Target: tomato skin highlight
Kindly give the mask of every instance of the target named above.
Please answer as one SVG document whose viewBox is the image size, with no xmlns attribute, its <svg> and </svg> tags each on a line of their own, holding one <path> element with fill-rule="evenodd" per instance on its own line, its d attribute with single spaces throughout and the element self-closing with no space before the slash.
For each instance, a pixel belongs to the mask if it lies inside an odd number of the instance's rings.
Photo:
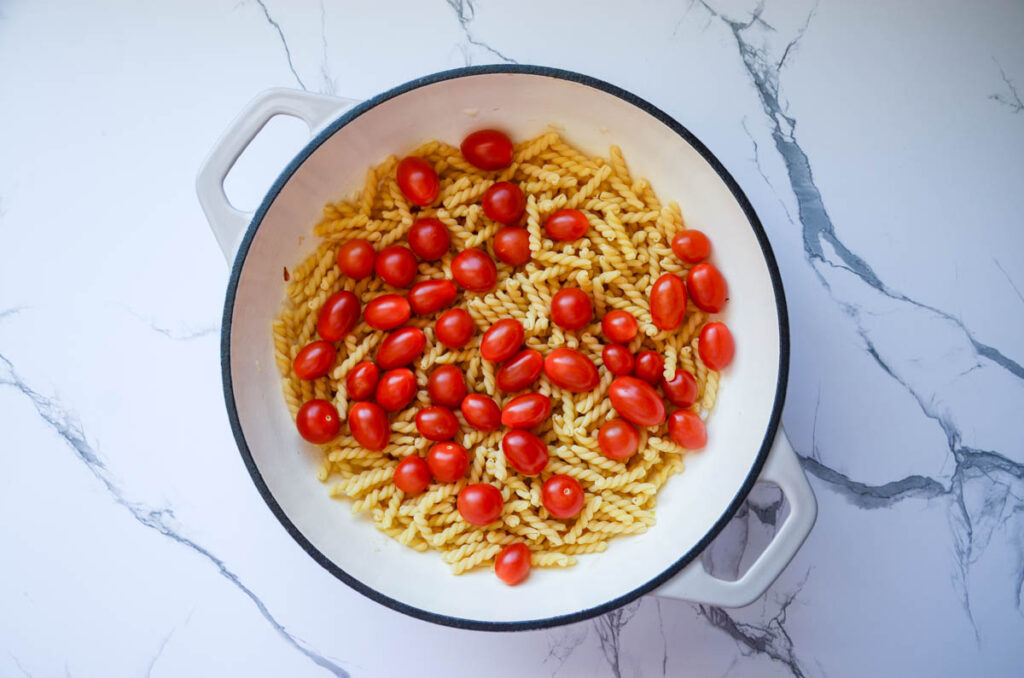
<svg viewBox="0 0 1024 678">
<path fill-rule="evenodd" d="M 411 310 L 409 301 L 404 297 L 394 294 L 385 294 L 368 302 L 364 310 L 364 319 L 370 327 L 380 330 L 391 330 L 401 326 L 410 318 Z"/>
<path fill-rule="evenodd" d="M 353 239 L 345 243 L 339 248 L 337 258 L 338 267 L 344 275 L 355 280 L 360 280 L 368 277 L 373 273 L 376 255 L 373 245 L 365 239 Z"/>
<path fill-rule="evenodd" d="M 456 285 L 451 280 L 428 280 L 414 284 L 408 295 L 408 301 L 413 312 L 419 315 L 428 315 L 449 306 L 454 302 L 457 295 Z"/>
<path fill-rule="evenodd" d="M 679 409 L 672 413 L 668 419 L 668 428 L 670 437 L 678 444 L 687 449 L 699 449 L 705 447 L 707 440 L 707 436 L 705 424 L 696 413 L 690 410 Z"/>
<path fill-rule="evenodd" d="M 604 455 L 612 460 L 624 460 L 630 458 L 638 450 L 640 439 L 639 433 L 633 425 L 621 418 L 615 418 L 604 423 L 600 428 L 598 434 L 598 444 Z"/>
<path fill-rule="evenodd" d="M 396 487 L 407 495 L 414 495 L 422 493 L 430 485 L 431 475 L 427 462 L 419 456 L 412 455 L 405 458 L 396 466 L 393 476 L 393 481 Z"/>
<path fill-rule="evenodd" d="M 465 486 L 459 493 L 456 504 L 460 514 L 465 521 L 473 525 L 484 526 L 493 522 L 500 517 L 503 509 L 504 501 L 500 491 L 492 485 L 484 483 L 478 483 Z"/>
<path fill-rule="evenodd" d="M 607 344 L 602 351 L 602 360 L 606 368 L 610 372 L 618 376 L 631 374 L 634 370 L 635 360 L 633 356 L 626 347 L 620 344 Z"/>
<path fill-rule="evenodd" d="M 491 362 L 501 362 L 513 356 L 523 343 L 525 336 L 525 331 L 520 321 L 510 318 L 504 318 L 494 323 L 484 334 L 481 340 L 480 351 L 482 357 Z"/>
<path fill-rule="evenodd" d="M 385 282 L 393 287 L 404 288 L 412 284 L 417 272 L 417 264 L 415 256 L 409 248 L 399 245 L 391 245 L 381 250 L 376 259 L 375 266 L 375 273 Z"/>
<path fill-rule="evenodd" d="M 589 228 L 589 222 L 586 216 L 581 211 L 574 209 L 561 209 L 550 215 L 545 222 L 544 227 L 546 233 L 552 240 L 564 242 L 576 240 L 584 235 Z"/>
<path fill-rule="evenodd" d="M 695 229 L 686 229 L 676 233 L 671 242 L 671 247 L 675 255 L 683 262 L 695 264 L 707 259 L 711 251 L 711 242 L 703 232 Z"/>
<path fill-rule="evenodd" d="M 426 345 L 426 337 L 421 329 L 413 327 L 403 327 L 391 333 L 382 341 L 377 353 L 377 363 L 380 368 L 388 370 L 409 365 L 421 355 Z"/>
<path fill-rule="evenodd" d="M 531 554 L 527 545 L 520 542 L 506 545 L 498 554 L 495 560 L 495 573 L 504 583 L 510 586 L 518 585 L 529 576 L 531 569 Z"/>
<path fill-rule="evenodd" d="M 495 234 L 492 244 L 496 258 L 509 266 L 519 266 L 526 263 L 533 257 L 529 244 L 529 232 L 524 228 L 512 226 L 505 226 Z"/>
<path fill-rule="evenodd" d="M 687 302 L 687 291 L 686 286 L 680 277 L 671 273 L 666 273 L 658 278 L 652 287 L 649 299 L 652 319 L 656 326 L 664 330 L 672 330 L 678 327 L 682 322 L 685 314 Z"/>
<path fill-rule="evenodd" d="M 440 482 L 454 482 L 463 477 L 469 469 L 470 461 L 469 454 L 463 446 L 453 442 L 439 442 L 432 445 L 427 454 L 427 464 L 434 479 Z"/>
<path fill-rule="evenodd" d="M 552 298 L 550 311 L 552 321 L 561 328 L 572 331 L 581 329 L 589 324 L 593 316 L 593 307 L 589 295 L 577 288 L 566 288 L 558 291 Z"/>
<path fill-rule="evenodd" d="M 544 360 L 542 354 L 534 349 L 524 349 L 515 354 L 500 367 L 495 376 L 498 388 L 507 393 L 511 393 L 525 389 L 534 383 L 540 376 L 544 368 Z"/>
<path fill-rule="evenodd" d="M 462 371 L 454 365 L 441 365 L 433 370 L 428 378 L 427 390 L 432 403 L 454 409 L 460 406 L 467 394 L 467 386 Z"/>
<path fill-rule="evenodd" d="M 458 308 L 445 311 L 435 322 L 435 334 L 439 342 L 449 348 L 459 349 L 465 346 L 470 340 L 475 332 L 476 327 L 469 313 L 465 309 Z"/>
<path fill-rule="evenodd" d="M 704 262 L 693 267 L 688 273 L 686 279 L 686 285 L 690 298 L 697 307 L 704 311 L 711 313 L 716 313 L 722 310 L 727 300 L 728 294 L 728 285 L 723 275 L 712 263 Z"/>
<path fill-rule="evenodd" d="M 575 517 L 582 509 L 585 501 L 584 493 L 578 481 L 570 476 L 566 475 L 553 475 L 542 485 L 542 504 L 552 516 L 563 519 Z"/>
<path fill-rule="evenodd" d="M 598 385 L 600 378 L 596 367 L 589 357 L 574 349 L 560 347 L 551 351 L 544 360 L 544 372 L 553 383 L 561 388 L 578 393 L 592 390 Z"/>
<path fill-rule="evenodd" d="M 481 204 L 485 215 L 494 221 L 507 225 L 517 222 L 525 211 L 526 199 L 520 187 L 514 183 L 504 181 L 493 184 L 481 197 Z"/>
<path fill-rule="evenodd" d="M 635 424 L 642 426 L 656 426 L 664 422 L 666 414 L 664 402 L 651 385 L 639 378 L 627 376 L 616 377 L 610 386 L 608 394 L 614 408 L 621 417 Z"/>
<path fill-rule="evenodd" d="M 475 292 L 488 292 L 495 286 L 497 278 L 497 269 L 493 260 L 484 251 L 474 248 L 469 248 L 459 253 L 453 260 L 451 266 L 452 275 L 456 283 L 464 289 Z"/>
<path fill-rule="evenodd" d="M 509 137 L 500 131 L 492 129 L 486 129 L 473 132 L 465 137 L 460 146 L 463 157 L 472 165 L 487 172 L 505 168 L 511 165 L 513 157 L 514 146 Z"/>
<path fill-rule="evenodd" d="M 324 444 L 334 439 L 340 430 L 341 420 L 335 407 L 328 401 L 321 399 L 313 399 L 302 404 L 297 412 L 296 425 L 299 433 L 306 440 L 315 444 Z"/>
<path fill-rule="evenodd" d="M 324 303 L 319 312 L 317 323 L 317 331 L 321 338 L 331 342 L 340 341 L 354 328 L 359 319 L 361 308 L 358 298 L 350 291 L 342 290 L 330 296 Z"/>
<path fill-rule="evenodd" d="M 399 163 L 396 170 L 396 177 L 399 188 L 405 197 L 414 205 L 423 206 L 431 204 L 439 193 L 439 178 L 433 166 L 425 160 L 417 157 L 410 156 L 402 159 Z"/>
<path fill-rule="evenodd" d="M 459 423 L 454 414 L 446 407 L 431 405 L 420 410 L 415 417 L 415 423 L 418 431 L 424 438 L 434 441 L 447 441 L 452 439 L 459 430 Z"/>
<path fill-rule="evenodd" d="M 551 402 L 548 396 L 538 393 L 528 393 L 513 398 L 502 408 L 501 419 L 502 425 L 510 428 L 529 429 L 539 425 L 547 419 L 551 411 Z"/>
<path fill-rule="evenodd" d="M 696 401 L 698 393 L 698 387 L 695 379 L 688 371 L 678 368 L 672 380 L 661 379 L 660 385 L 667 401 L 676 407 L 687 408 L 693 405 Z"/>
<path fill-rule="evenodd" d="M 428 261 L 434 261 L 442 258 L 444 254 L 448 252 L 450 245 L 450 235 L 446 226 L 436 218 L 420 218 L 413 223 L 407 236 L 407 240 L 412 251 L 421 259 Z"/>
<path fill-rule="evenodd" d="M 372 362 L 363 362 L 356 365 L 346 377 L 346 393 L 349 399 L 355 401 L 370 399 L 374 394 L 380 375 L 380 369 Z"/>
<path fill-rule="evenodd" d="M 403 409 L 411 403 L 416 396 L 417 388 L 416 378 L 413 372 L 407 368 L 398 368 L 386 372 L 380 377 L 375 392 L 375 401 L 383 409 L 388 412 L 393 412 Z"/>
<path fill-rule="evenodd" d="M 495 431 L 499 428 L 501 421 L 501 410 L 495 401 L 485 394 L 469 394 L 463 400 L 460 409 L 467 422 L 476 429 L 483 432 Z"/>
<path fill-rule="evenodd" d="M 376 451 L 382 450 L 388 443 L 390 435 L 390 425 L 385 412 L 380 406 L 371 402 L 363 401 L 354 404 L 349 410 L 348 419 L 351 434 L 364 448 Z"/>
<path fill-rule="evenodd" d="M 629 313 L 623 310 L 618 309 L 606 313 L 601 322 L 602 327 L 602 331 L 607 339 L 614 343 L 625 344 L 632 340 L 638 333 L 639 325 L 635 318 Z"/>
<path fill-rule="evenodd" d="M 537 436 L 527 431 L 520 429 L 513 429 L 505 434 L 502 439 L 502 449 L 507 461 L 515 470 L 524 475 L 531 476 L 536 475 L 542 471 L 548 464 L 550 457 L 546 444 Z"/>
<path fill-rule="evenodd" d="M 636 358 L 634 371 L 634 375 L 652 385 L 657 385 L 663 377 L 664 365 L 664 360 L 661 355 L 651 349 L 640 353 Z"/>
<path fill-rule="evenodd" d="M 333 345 L 327 341 L 320 340 L 309 343 L 299 351 L 293 362 L 293 371 L 298 378 L 304 380 L 314 380 L 327 374 L 333 365 L 336 357 L 336 351 Z"/>
<path fill-rule="evenodd" d="M 699 335 L 698 344 L 698 354 L 707 367 L 719 371 L 727 367 L 732 362 L 735 352 L 735 343 L 731 332 L 725 324 L 717 321 L 706 324 Z"/>
</svg>

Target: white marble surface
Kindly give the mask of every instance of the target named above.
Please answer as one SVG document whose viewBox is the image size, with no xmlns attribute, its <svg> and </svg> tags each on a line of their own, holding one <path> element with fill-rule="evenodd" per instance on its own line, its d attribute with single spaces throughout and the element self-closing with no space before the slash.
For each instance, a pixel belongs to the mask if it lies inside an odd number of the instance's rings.
<svg viewBox="0 0 1024 678">
<path fill-rule="evenodd" d="M 903 2 L 717 2 L 457 2 L 352 3 L 272 0 L 51 2 L 6 1 L 0 7 L 0 409 L 0 672 L 5 676 L 441 675 L 462 676 L 1016 676 L 1024 672 L 1024 289 L 1024 8 L 1015 0 Z M 630 89 L 675 116 L 715 152 L 750 196 L 776 248 L 790 303 L 793 356 L 784 424 L 819 497 L 819 521 L 804 548 L 764 598 L 746 609 L 728 610 L 649 597 L 600 619 L 552 630 L 514 634 L 462 632 L 406 618 L 349 590 L 308 558 L 276 522 L 248 479 L 231 438 L 220 389 L 218 327 L 227 270 L 193 195 L 193 175 L 209 147 L 243 104 L 266 86 L 288 86 L 363 98 L 427 72 L 464 65 L 513 60 L 578 70 Z M 778 524 L 778 497 L 767 488 L 712 547 L 716 569 L 730 570 Z M 295 128 L 282 127 L 231 184 L 234 196 L 251 206 L 299 141 Z"/>
</svg>

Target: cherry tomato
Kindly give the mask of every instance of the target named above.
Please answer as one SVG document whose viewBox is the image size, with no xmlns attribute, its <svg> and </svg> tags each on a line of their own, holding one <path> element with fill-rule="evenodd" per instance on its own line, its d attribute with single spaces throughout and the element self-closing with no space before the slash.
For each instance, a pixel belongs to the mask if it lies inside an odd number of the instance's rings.
<svg viewBox="0 0 1024 678">
<path fill-rule="evenodd" d="M 434 478 L 440 482 L 454 482 L 463 477 L 468 470 L 470 463 L 469 454 L 463 446 L 453 442 L 440 442 L 434 444 L 429 450 L 427 456 L 427 463 Z"/>
<path fill-rule="evenodd" d="M 661 387 L 666 399 L 673 405 L 684 408 L 689 407 L 697 400 L 698 388 L 695 378 L 688 372 L 678 368 L 672 380 L 661 379 Z"/>
<path fill-rule="evenodd" d="M 681 324 L 686 311 L 687 299 L 686 287 L 682 279 L 675 274 L 667 273 L 658 278 L 652 286 L 650 296 L 650 310 L 654 324 L 661 329 L 668 330 L 674 329 Z"/>
<path fill-rule="evenodd" d="M 701 262 L 710 255 L 711 247 L 710 241 L 704 233 L 695 229 L 687 229 L 679 232 L 674 236 L 671 242 L 671 247 L 676 256 L 684 262 L 693 264 Z"/>
<path fill-rule="evenodd" d="M 601 322 L 603 333 L 608 340 L 616 343 L 625 344 L 632 340 L 637 335 L 638 329 L 638 323 L 634 317 L 626 311 L 622 310 L 614 310 L 605 314 Z"/>
<path fill-rule="evenodd" d="M 303 438 L 311 443 L 322 444 L 329 442 L 335 438 L 340 428 L 341 420 L 335 407 L 328 401 L 321 399 L 313 399 L 302 404 L 297 412 L 296 423 L 298 431 Z"/>
<path fill-rule="evenodd" d="M 526 203 L 524 195 L 519 186 L 510 182 L 504 181 L 495 183 L 482 196 L 481 203 L 485 215 L 494 221 L 504 224 L 511 224 L 517 222 L 524 212 Z"/>
<path fill-rule="evenodd" d="M 364 239 L 353 239 L 343 244 L 338 251 L 337 260 L 339 268 L 344 275 L 356 280 L 364 279 L 373 273 L 375 258 L 375 251 L 371 243 Z"/>
<path fill-rule="evenodd" d="M 508 462 L 515 470 L 524 475 L 530 476 L 538 474 L 547 466 L 550 457 L 545 443 L 537 436 L 527 431 L 519 429 L 515 429 L 505 434 L 502 439 L 502 450 Z"/>
<path fill-rule="evenodd" d="M 672 413 L 668 418 L 668 429 L 670 437 L 679 445 L 688 449 L 699 449 L 705 446 L 707 441 L 707 436 L 705 424 L 696 413 L 690 410 L 679 409 Z"/>
<path fill-rule="evenodd" d="M 346 392 L 349 399 L 354 401 L 370 399 L 374 394 L 380 375 L 379 368 L 372 362 L 361 362 L 350 371 L 346 378 Z"/>
<path fill-rule="evenodd" d="M 494 323 L 484 334 L 481 340 L 480 349 L 481 356 L 486 360 L 493 362 L 499 362 L 510 358 L 521 346 L 525 337 L 525 331 L 520 321 L 510 318 L 504 318 Z"/>
<path fill-rule="evenodd" d="M 413 327 L 403 327 L 389 334 L 381 343 L 377 353 L 377 363 L 380 368 L 387 370 L 408 365 L 418 358 L 423 352 L 426 342 L 426 337 L 421 329 Z"/>
<path fill-rule="evenodd" d="M 457 507 L 462 518 L 468 523 L 479 526 L 489 525 L 501 516 L 504 501 L 500 491 L 492 485 L 484 483 L 470 484 L 461 490 L 457 498 Z"/>
<path fill-rule="evenodd" d="M 551 351 L 544 360 L 544 372 L 553 383 L 561 388 L 577 393 L 589 391 L 597 387 L 600 380 L 596 366 L 587 356 L 574 349 L 560 347 Z"/>
<path fill-rule="evenodd" d="M 520 542 L 506 545 L 498 554 L 495 560 L 495 574 L 507 585 L 514 586 L 522 582 L 529 576 L 531 569 L 531 554 L 527 545 Z"/>
<path fill-rule="evenodd" d="M 698 308 L 710 313 L 717 313 L 724 307 L 728 294 L 728 288 L 725 278 L 713 264 L 705 262 L 693 267 L 687 274 L 686 284 L 690 297 Z"/>
<path fill-rule="evenodd" d="M 484 252 L 475 248 L 469 248 L 459 253 L 453 260 L 451 266 L 452 275 L 456 283 L 465 289 L 476 292 L 488 292 L 495 286 L 497 279 L 497 269 L 493 260 Z"/>
<path fill-rule="evenodd" d="M 616 418 L 603 423 L 598 432 L 598 444 L 604 455 L 612 460 L 625 460 L 635 454 L 639 446 L 640 438 L 639 433 L 633 425 L 621 418 Z"/>
<path fill-rule="evenodd" d="M 545 222 L 544 227 L 546 234 L 554 241 L 570 241 L 575 240 L 583 236 L 589 228 L 589 222 L 585 214 L 575 209 L 561 209 L 550 215 Z"/>
<path fill-rule="evenodd" d="M 735 352 L 735 345 L 731 332 L 725 324 L 720 322 L 711 322 L 706 324 L 699 335 L 698 346 L 698 354 L 707 367 L 714 370 L 722 370 L 731 363 Z"/>
<path fill-rule="evenodd" d="M 625 346 L 618 344 L 610 344 L 605 346 L 602 352 L 602 359 L 605 366 L 611 374 L 620 375 L 627 375 L 633 372 L 635 362 L 633 356 Z"/>
<path fill-rule="evenodd" d="M 394 294 L 385 294 L 368 302 L 364 311 L 364 319 L 372 328 L 380 330 L 392 330 L 404 324 L 410 318 L 410 302 L 404 297 Z"/>
<path fill-rule="evenodd" d="M 513 143 L 506 134 L 490 128 L 473 132 L 464 139 L 460 146 L 460 150 L 467 161 L 474 166 L 487 171 L 491 171 L 506 168 L 511 164 L 513 155 Z"/>
<path fill-rule="evenodd" d="M 572 331 L 581 329 L 589 324 L 593 316 L 593 309 L 591 301 L 588 295 L 578 288 L 564 288 L 555 293 L 551 302 L 551 319 L 555 324 L 564 329 Z"/>
<path fill-rule="evenodd" d="M 642 426 L 656 426 L 661 424 L 665 419 L 666 412 L 664 403 L 652 386 L 646 382 L 635 377 L 622 376 L 616 378 L 610 385 L 608 394 L 613 407 L 620 416 L 633 423 Z"/>
<path fill-rule="evenodd" d="M 417 382 L 414 373 L 405 367 L 386 371 L 381 377 L 376 387 L 375 398 L 376 403 L 386 411 L 393 412 L 403 409 L 411 403 L 416 396 L 417 388 Z"/>
<path fill-rule="evenodd" d="M 412 455 L 405 458 L 396 466 L 393 476 L 393 480 L 396 487 L 407 495 L 415 495 L 424 491 L 430 485 L 431 475 L 427 462 L 419 456 Z"/>
<path fill-rule="evenodd" d="M 343 290 L 329 297 L 325 302 L 318 315 L 317 330 L 322 339 L 333 342 L 342 340 L 357 324 L 360 314 L 360 302 L 352 292 Z"/>
<path fill-rule="evenodd" d="M 558 474 L 550 477 L 542 486 L 542 504 L 553 517 L 564 519 L 576 516 L 584 506 L 585 500 L 584 492 L 578 481 L 570 476 Z"/>
<path fill-rule="evenodd" d="M 459 349 L 465 346 L 473 336 L 475 329 L 475 325 L 469 313 L 465 309 L 458 308 L 446 311 L 437 320 L 435 324 L 435 334 L 439 342 L 448 348 Z"/>
<path fill-rule="evenodd" d="M 418 315 L 428 315 L 444 308 L 452 304 L 457 296 L 457 290 L 455 284 L 449 280 L 428 280 L 414 284 L 408 295 L 408 299 L 413 311 Z"/>
<path fill-rule="evenodd" d="M 648 350 L 640 353 L 636 358 L 634 375 L 652 385 L 658 384 L 662 380 L 664 369 L 664 360 L 661 355 L 652 350 Z"/>
<path fill-rule="evenodd" d="M 477 430 L 487 432 L 495 430 L 499 427 L 501 418 L 501 410 L 492 398 L 483 394 L 469 394 L 464 398 L 460 408 L 467 422 Z"/>
<path fill-rule="evenodd" d="M 442 365 L 433 370 L 428 379 L 427 389 L 432 403 L 450 408 L 459 408 L 467 394 L 467 388 L 462 371 L 454 365 Z"/>
<path fill-rule="evenodd" d="M 385 411 L 378 405 L 372 402 L 363 401 L 354 404 L 349 410 L 348 419 L 350 431 L 355 440 L 368 450 L 381 450 L 388 444 L 390 433 L 390 425 Z"/>
<path fill-rule="evenodd" d="M 436 171 L 430 163 L 421 158 L 411 156 L 402 159 L 398 165 L 396 175 L 398 185 L 404 195 L 411 203 L 421 206 L 429 205 L 437 197 L 439 190 L 439 181 Z"/>
<path fill-rule="evenodd" d="M 411 250 L 403 246 L 397 245 L 391 245 L 381 250 L 376 259 L 375 266 L 375 273 L 390 286 L 402 288 L 407 287 L 412 283 L 417 271 L 417 264 L 415 256 Z"/>
<path fill-rule="evenodd" d="M 438 260 L 449 250 L 450 242 L 450 235 L 445 225 L 436 218 L 423 218 L 417 220 L 413 223 L 407 236 L 408 243 L 413 252 L 422 259 L 428 261 Z"/>
<path fill-rule="evenodd" d="M 515 392 L 526 388 L 535 382 L 542 372 L 544 367 L 544 360 L 542 355 L 539 351 L 532 349 L 524 349 L 514 355 L 500 367 L 495 376 L 498 388 L 508 393 Z"/>
<path fill-rule="evenodd" d="M 530 429 L 545 421 L 551 412 L 551 402 L 548 396 L 538 393 L 528 393 L 513 398 L 502 408 L 501 423 L 507 427 L 517 429 Z"/>
<path fill-rule="evenodd" d="M 293 371 L 298 378 L 305 380 L 314 380 L 327 374 L 334 363 L 336 356 L 336 350 L 329 341 L 313 341 L 299 351 L 293 362 Z"/>
<path fill-rule="evenodd" d="M 454 414 L 446 407 L 431 405 L 420 410 L 415 417 L 416 426 L 421 435 L 429 440 L 438 441 L 451 440 L 459 429 L 459 423 Z"/>
<path fill-rule="evenodd" d="M 510 226 L 505 226 L 496 233 L 492 244 L 495 255 L 500 261 L 511 266 L 519 266 L 530 260 L 532 255 L 529 243 L 529 232 L 525 228 Z"/>
</svg>

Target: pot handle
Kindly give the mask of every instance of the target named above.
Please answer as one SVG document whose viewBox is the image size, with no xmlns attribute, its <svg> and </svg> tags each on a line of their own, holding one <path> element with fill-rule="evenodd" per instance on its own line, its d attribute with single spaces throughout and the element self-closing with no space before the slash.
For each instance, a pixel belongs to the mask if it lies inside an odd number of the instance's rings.
<svg viewBox="0 0 1024 678">
<path fill-rule="evenodd" d="M 816 500 L 793 449 L 781 428 L 777 433 L 770 452 L 759 479 L 777 484 L 788 499 L 790 506 L 789 516 L 767 547 L 741 578 L 735 581 L 726 581 L 712 576 L 705 570 L 699 557 L 689 564 L 676 576 L 657 590 L 655 595 L 727 607 L 740 607 L 750 604 L 762 595 L 776 579 L 794 556 L 808 535 L 818 514 Z"/>
<path fill-rule="evenodd" d="M 242 234 L 252 217 L 252 213 L 242 211 L 231 205 L 224 191 L 223 184 L 225 178 L 239 157 L 272 117 L 279 115 L 289 115 L 304 121 L 309 127 L 311 135 L 344 110 L 356 104 L 358 100 L 323 96 L 286 88 L 274 88 L 265 91 L 249 102 L 216 143 L 199 170 L 196 183 L 199 202 L 221 249 L 229 262 L 234 256 Z"/>
</svg>

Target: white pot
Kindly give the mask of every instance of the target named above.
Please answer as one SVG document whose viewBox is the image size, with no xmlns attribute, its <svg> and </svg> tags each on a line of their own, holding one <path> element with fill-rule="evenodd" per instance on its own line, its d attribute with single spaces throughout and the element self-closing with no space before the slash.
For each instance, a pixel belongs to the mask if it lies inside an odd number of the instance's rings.
<svg viewBox="0 0 1024 678">
<path fill-rule="evenodd" d="M 536 628 L 581 620 L 614 608 L 649 592 L 725 606 L 743 606 L 761 595 L 796 552 L 814 523 L 817 506 L 797 459 L 779 427 L 788 369 L 788 328 L 781 280 L 767 238 L 745 195 L 714 156 L 681 125 L 650 104 L 618 88 L 578 74 L 538 67 L 490 66 L 443 72 L 404 85 L 361 103 L 278 89 L 259 95 L 229 128 L 199 172 L 199 199 L 227 259 L 234 259 L 223 317 L 222 356 L 224 390 L 230 419 L 245 465 L 270 508 L 295 540 L 329 572 L 373 599 L 413 616 L 455 626 L 495 630 Z M 709 443 L 704 450 L 687 455 L 685 473 L 672 477 L 659 494 L 655 526 L 645 534 L 612 540 L 606 553 L 584 556 L 572 570 L 536 570 L 526 583 L 512 589 L 486 570 L 455 577 L 436 552 L 416 553 L 378 532 L 367 519 L 351 515 L 346 504 L 330 498 L 316 476 L 319 452 L 299 438 L 284 402 L 272 352 L 271 323 L 283 299 L 282 267 L 297 264 L 316 246 L 310 231 L 324 204 L 360 188 L 367 168 L 433 137 L 455 143 L 474 128 L 499 127 L 518 140 L 537 135 L 551 123 L 584 152 L 605 155 L 611 142 L 620 145 L 635 174 L 648 177 L 660 197 L 679 201 L 688 224 L 711 234 L 717 263 L 730 283 L 730 300 L 724 318 L 737 340 L 736 360 L 722 375 L 718 401 L 709 422 Z M 759 478 L 780 485 L 792 506 L 790 515 L 764 553 L 740 580 L 726 583 L 705 573 L 697 556 L 725 526 Z M 253 216 L 229 206 L 222 181 L 238 156 L 270 118 L 281 113 L 307 121 L 314 138 L 283 171 Z"/>
</svg>

